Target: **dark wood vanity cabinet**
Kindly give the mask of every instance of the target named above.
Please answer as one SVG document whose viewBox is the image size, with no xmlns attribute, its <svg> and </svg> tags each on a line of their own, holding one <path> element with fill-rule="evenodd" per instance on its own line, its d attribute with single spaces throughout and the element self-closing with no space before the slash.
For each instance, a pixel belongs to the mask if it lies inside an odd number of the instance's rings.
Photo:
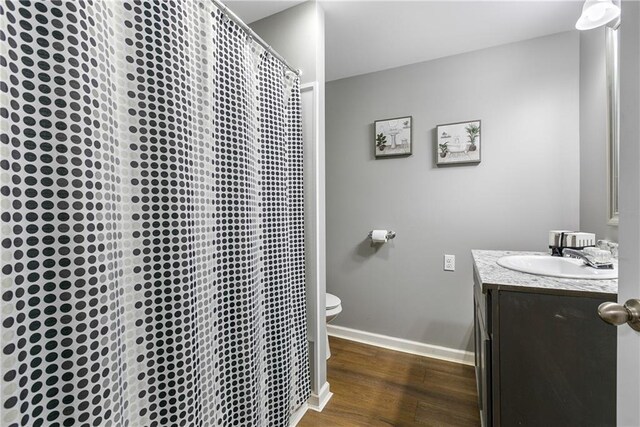
<svg viewBox="0 0 640 427">
<path fill-rule="evenodd" d="M 616 328 L 603 322 L 597 315 L 597 306 L 604 301 L 615 301 L 615 296 L 599 294 L 565 294 L 551 290 L 503 290 L 499 287 L 483 290 L 476 273 L 474 289 L 475 333 L 475 358 L 479 403 L 483 426 L 616 426 Z"/>
<path fill-rule="evenodd" d="M 481 414 L 481 419 L 483 422 L 483 426 L 488 426 L 491 419 L 492 402 L 493 400 L 491 396 L 492 389 L 491 382 L 492 378 L 491 369 L 491 342 L 490 335 L 487 329 L 487 321 L 490 320 L 487 316 L 486 311 L 487 306 L 485 295 L 478 293 L 480 286 L 474 286 L 474 326 L 475 348 L 475 363 L 476 379 L 479 407 Z"/>
</svg>

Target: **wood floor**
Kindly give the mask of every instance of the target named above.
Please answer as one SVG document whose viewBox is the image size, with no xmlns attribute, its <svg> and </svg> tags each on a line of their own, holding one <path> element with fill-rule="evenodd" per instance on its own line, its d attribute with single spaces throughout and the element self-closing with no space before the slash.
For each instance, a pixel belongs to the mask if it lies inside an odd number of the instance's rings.
<svg viewBox="0 0 640 427">
<path fill-rule="evenodd" d="M 474 371 L 474 367 L 402 353 L 330 337 L 332 355 L 328 363 L 328 378 L 333 396 L 321 414 L 310 409 L 298 425 L 302 427 L 415 426 L 480 426 Z"/>
</svg>

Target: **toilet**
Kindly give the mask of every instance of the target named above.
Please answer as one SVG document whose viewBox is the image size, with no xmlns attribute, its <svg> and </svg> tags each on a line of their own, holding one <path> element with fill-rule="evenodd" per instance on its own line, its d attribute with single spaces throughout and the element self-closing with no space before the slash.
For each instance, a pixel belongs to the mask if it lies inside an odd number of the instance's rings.
<svg viewBox="0 0 640 427">
<path fill-rule="evenodd" d="M 326 320 L 327 324 L 333 320 L 342 310 L 341 301 L 338 297 L 330 293 L 326 293 Z M 329 344 L 328 335 L 327 333 L 326 338 L 327 350 L 326 355 L 326 359 L 330 359 L 331 355 Z"/>
</svg>

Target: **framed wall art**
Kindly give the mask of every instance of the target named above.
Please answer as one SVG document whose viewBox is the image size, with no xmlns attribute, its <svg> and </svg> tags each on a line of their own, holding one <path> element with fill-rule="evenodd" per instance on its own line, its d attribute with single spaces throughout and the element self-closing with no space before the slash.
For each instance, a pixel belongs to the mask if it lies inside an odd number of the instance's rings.
<svg viewBox="0 0 640 427">
<path fill-rule="evenodd" d="M 374 121 L 375 135 L 375 158 L 402 156 L 408 156 L 412 154 L 412 116 L 405 116 L 396 118 Z"/>
<path fill-rule="evenodd" d="M 473 121 L 461 122 L 448 124 L 438 125 L 436 129 L 437 135 L 437 151 L 436 164 L 439 166 L 453 164 L 476 164 L 481 162 L 481 120 L 473 120 Z"/>
</svg>

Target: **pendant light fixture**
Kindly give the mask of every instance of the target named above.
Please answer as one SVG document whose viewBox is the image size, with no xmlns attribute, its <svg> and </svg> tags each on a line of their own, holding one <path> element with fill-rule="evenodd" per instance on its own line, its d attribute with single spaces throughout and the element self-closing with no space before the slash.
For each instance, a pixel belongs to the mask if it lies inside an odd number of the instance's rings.
<svg viewBox="0 0 640 427">
<path fill-rule="evenodd" d="M 583 6 L 582 13 L 575 25 L 576 29 L 581 30 L 588 30 L 596 28 L 606 24 L 614 20 L 620 16 L 621 11 L 619 6 L 615 4 L 610 0 L 586 0 Z"/>
</svg>

